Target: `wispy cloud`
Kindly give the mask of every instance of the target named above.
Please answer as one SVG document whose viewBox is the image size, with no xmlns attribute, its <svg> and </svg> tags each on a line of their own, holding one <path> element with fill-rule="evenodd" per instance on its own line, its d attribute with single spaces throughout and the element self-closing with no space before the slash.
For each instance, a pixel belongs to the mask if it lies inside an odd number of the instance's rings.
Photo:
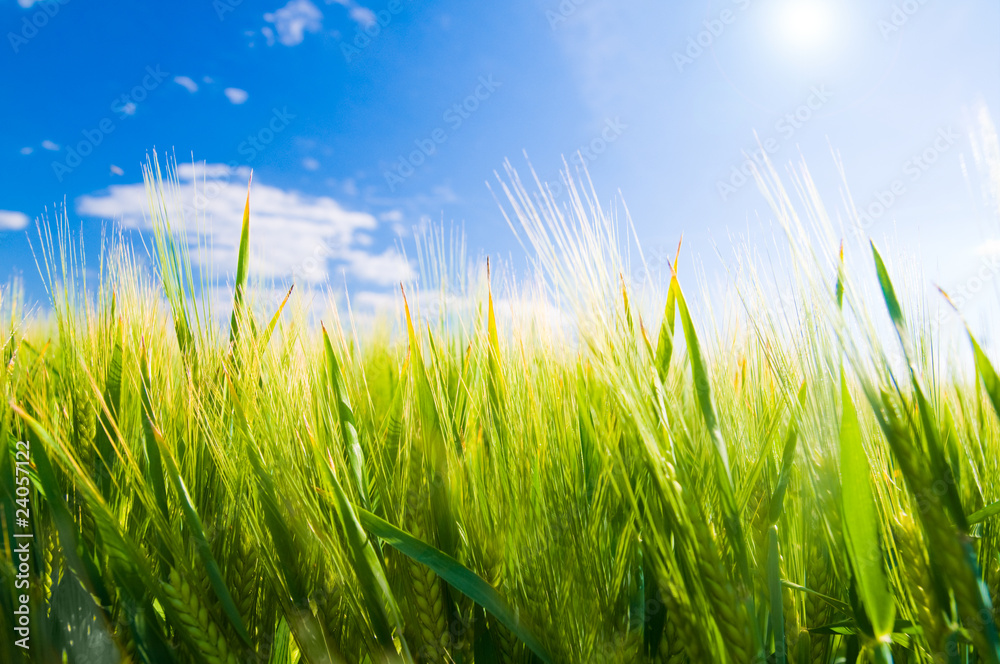
<svg viewBox="0 0 1000 664">
<path fill-rule="evenodd" d="M 42 141 L 42 147 L 47 150 L 54 151 L 58 151 L 60 148 L 60 146 L 52 141 L 47 139 Z"/>
<path fill-rule="evenodd" d="M 0 210 L 0 230 L 19 230 L 28 226 L 29 218 L 23 212 L 14 211 Z"/>
<path fill-rule="evenodd" d="M 175 76 L 173 80 L 176 83 L 187 89 L 191 93 L 197 92 L 198 88 L 197 83 L 192 79 L 186 76 Z"/>
<path fill-rule="evenodd" d="M 29 147 L 25 146 L 27 147 L 22 147 L 20 150 L 20 154 L 25 155 L 29 155 L 33 153 L 33 148 Z"/>
<path fill-rule="evenodd" d="M 591 2 L 551 3 L 551 11 L 559 11 L 561 19 L 552 25 L 556 41 L 563 51 L 582 98 L 597 118 L 620 112 L 623 101 L 632 101 L 648 89 L 643 80 L 662 80 L 669 64 L 666 56 L 650 57 L 649 52 L 643 49 L 641 40 L 637 40 L 630 26 L 660 21 L 666 9 L 652 0 L 639 0 L 624 7 L 614 3 Z"/>
<path fill-rule="evenodd" d="M 375 13 L 369 9 L 359 4 L 354 0 L 326 0 L 328 4 L 337 4 L 346 8 L 351 19 L 359 23 L 363 28 L 374 24 L 377 20 Z"/>
<path fill-rule="evenodd" d="M 387 286 L 413 277 L 413 270 L 406 258 L 393 248 L 369 248 L 363 240 L 380 225 L 372 214 L 344 209 L 335 199 L 323 196 L 317 197 L 268 185 L 254 180 L 251 196 L 251 239 L 254 274 L 266 279 L 286 280 L 292 278 L 299 282 L 318 283 L 344 271 L 351 278 L 377 286 Z M 192 249 L 192 258 L 200 265 L 225 273 L 235 271 L 248 172 L 221 164 L 185 164 L 177 167 L 181 188 L 177 201 L 187 225 L 187 239 Z M 148 204 L 143 183 L 119 185 L 76 199 L 76 212 L 82 216 L 119 220 L 128 228 L 149 229 Z"/>
<path fill-rule="evenodd" d="M 231 103 L 237 105 L 242 104 L 247 101 L 249 95 L 245 90 L 238 88 L 230 87 L 224 89 L 224 93 Z"/>
<path fill-rule="evenodd" d="M 269 24 L 260 29 L 270 47 L 276 40 L 286 46 L 296 46 L 304 41 L 306 33 L 319 33 L 323 28 L 324 13 L 310 0 L 290 0 L 287 4 L 273 12 L 265 13 L 264 18 Z M 364 29 L 377 23 L 377 16 L 372 10 L 360 4 L 355 0 L 326 0 L 326 4 L 336 4 L 345 8 L 350 19 Z"/>
<path fill-rule="evenodd" d="M 323 13 L 309 0 L 290 0 L 285 6 L 271 13 L 266 13 L 263 18 L 273 25 L 278 37 L 278 41 L 286 46 L 295 46 L 303 42 L 306 31 L 316 33 L 322 29 Z"/>
</svg>

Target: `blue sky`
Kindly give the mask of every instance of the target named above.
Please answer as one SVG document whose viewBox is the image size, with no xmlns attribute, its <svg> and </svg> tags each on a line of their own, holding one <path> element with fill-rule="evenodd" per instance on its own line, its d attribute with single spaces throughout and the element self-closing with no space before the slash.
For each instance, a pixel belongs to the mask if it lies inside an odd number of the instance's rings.
<svg viewBox="0 0 1000 664">
<path fill-rule="evenodd" d="M 608 202 L 621 190 L 648 256 L 670 252 L 683 232 L 686 249 L 702 257 L 708 271 L 721 269 L 712 247 L 769 215 L 762 197 L 737 171 L 758 137 L 779 168 L 803 154 L 828 200 L 839 202 L 839 181 L 829 147 L 838 149 L 855 200 L 862 209 L 893 198 L 867 231 L 917 255 L 930 277 L 945 285 L 965 283 L 986 254 L 999 248 L 996 216 L 981 195 L 976 157 L 969 139 L 982 109 L 1000 110 L 1000 5 L 993 0 L 722 0 L 668 3 L 647 0 L 512 0 L 502 3 L 419 2 L 415 0 L 204 0 L 200 2 L 97 4 L 73 0 L 0 0 L 4 42 L 0 47 L 0 173 L 0 282 L 19 274 L 32 298 L 45 297 L 28 244 L 34 218 L 63 204 L 93 249 L 110 221 L 145 233 L 140 164 L 152 150 L 177 156 L 182 180 L 200 174 L 214 184 L 205 206 L 214 243 L 210 257 L 221 271 L 231 270 L 248 168 L 254 170 L 255 269 L 266 278 L 342 284 L 372 302 L 413 271 L 412 228 L 429 222 L 463 223 L 472 254 L 522 255 L 486 184 L 507 158 L 523 170 L 525 150 L 542 178 L 557 182 L 561 159 L 580 151 L 601 196 Z"/>
</svg>

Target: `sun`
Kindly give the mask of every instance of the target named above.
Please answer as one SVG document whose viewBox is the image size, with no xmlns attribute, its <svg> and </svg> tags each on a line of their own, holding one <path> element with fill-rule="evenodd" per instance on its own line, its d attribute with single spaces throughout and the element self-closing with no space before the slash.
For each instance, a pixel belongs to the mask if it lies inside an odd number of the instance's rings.
<svg viewBox="0 0 1000 664">
<path fill-rule="evenodd" d="M 780 7 L 777 15 L 779 32 L 784 42 L 790 47 L 798 51 L 813 51 L 820 50 L 829 45 L 836 30 L 837 17 L 832 4 L 829 0 L 786 0 Z"/>
</svg>

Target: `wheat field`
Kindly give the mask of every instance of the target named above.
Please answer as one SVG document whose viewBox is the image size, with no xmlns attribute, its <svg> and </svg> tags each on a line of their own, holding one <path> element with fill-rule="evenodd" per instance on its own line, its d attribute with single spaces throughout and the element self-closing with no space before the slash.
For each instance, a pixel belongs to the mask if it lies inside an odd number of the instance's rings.
<svg viewBox="0 0 1000 664">
<path fill-rule="evenodd" d="M 773 170 L 759 174 L 796 270 L 793 314 L 764 310 L 762 277 L 748 271 L 736 286 L 742 325 L 726 326 L 695 291 L 694 271 L 674 260 L 661 286 L 630 278 L 642 257 L 628 250 L 628 220 L 603 210 L 591 188 L 571 179 L 565 205 L 510 170 L 495 188 L 511 226 L 532 256 L 536 285 L 518 287 L 481 261 L 450 266 L 444 235 L 426 239 L 422 254 L 433 272 L 458 275 L 459 296 L 444 297 L 446 278 L 397 291 L 398 313 L 362 322 L 347 310 L 316 316 L 294 290 L 277 300 L 252 275 L 253 194 L 248 194 L 238 265 L 224 315 L 208 296 L 172 208 L 177 181 L 152 163 L 145 173 L 155 239 L 149 260 L 113 236 L 87 264 L 65 218 L 41 225 L 35 251 L 51 297 L 51 312 L 25 312 L 16 283 L 0 292 L 0 446 L 1 533 L 0 658 L 4 662 L 405 663 L 650 662 L 669 663 L 1000 662 L 1000 377 L 971 329 L 962 342 L 975 361 L 969 372 L 951 370 L 925 311 L 896 288 L 905 279 L 873 244 L 847 257 L 807 178 L 798 183 L 813 211 L 800 217 Z M 30 615 L 30 649 L 18 646 L 20 615 Z"/>
</svg>

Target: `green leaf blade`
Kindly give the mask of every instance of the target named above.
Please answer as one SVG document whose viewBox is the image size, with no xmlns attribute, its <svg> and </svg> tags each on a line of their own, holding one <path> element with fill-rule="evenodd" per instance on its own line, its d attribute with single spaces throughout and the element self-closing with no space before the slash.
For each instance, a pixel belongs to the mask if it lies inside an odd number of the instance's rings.
<svg viewBox="0 0 1000 664">
<path fill-rule="evenodd" d="M 365 510 L 358 510 L 358 514 L 364 527 L 388 544 L 414 560 L 427 566 L 450 585 L 467 596 L 485 609 L 506 627 L 546 664 L 550 664 L 555 661 L 536 635 L 521 621 L 516 612 L 497 591 L 484 580 L 452 557 L 426 543 L 421 541 Z"/>
<path fill-rule="evenodd" d="M 863 445 L 859 420 L 842 371 L 841 388 L 843 411 L 840 430 L 842 495 L 845 535 L 850 559 L 857 578 L 859 590 L 868 616 L 877 638 L 885 639 L 892 633 L 895 616 L 895 603 L 884 568 L 879 529 L 879 518 L 870 480 L 871 473 L 868 458 Z"/>
</svg>

